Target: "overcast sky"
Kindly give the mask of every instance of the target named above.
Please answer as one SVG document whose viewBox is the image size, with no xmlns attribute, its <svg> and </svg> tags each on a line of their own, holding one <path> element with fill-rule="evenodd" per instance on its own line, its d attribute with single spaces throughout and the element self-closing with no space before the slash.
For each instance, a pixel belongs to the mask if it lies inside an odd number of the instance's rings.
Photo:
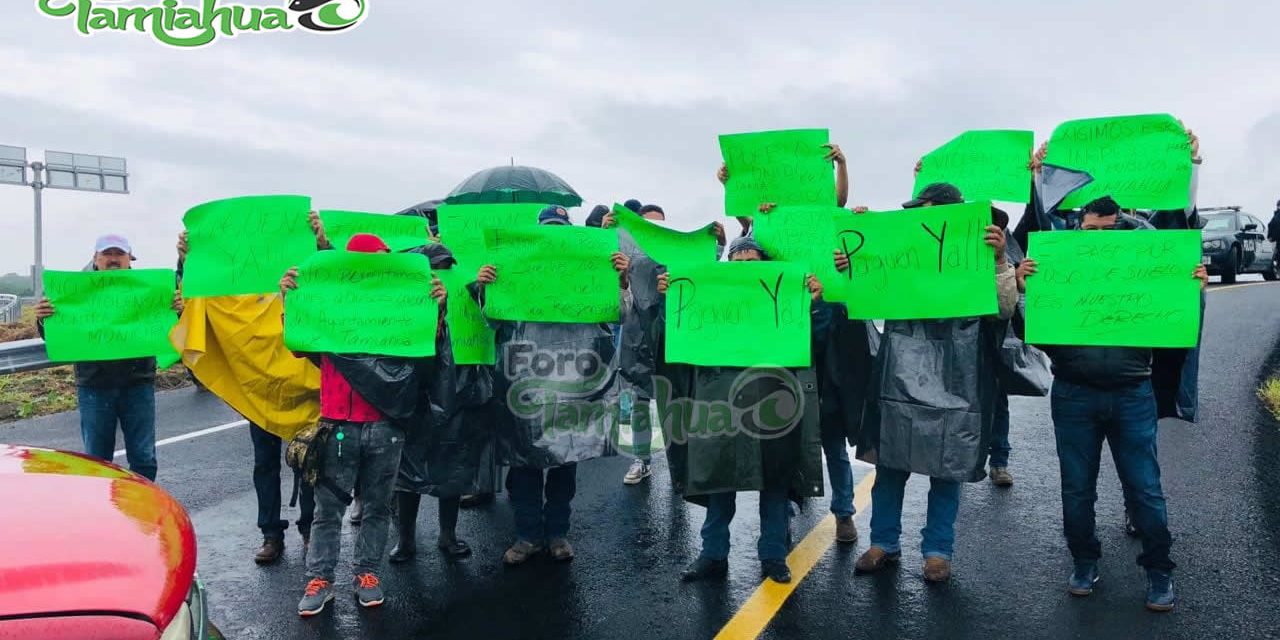
<svg viewBox="0 0 1280 640">
<path fill-rule="evenodd" d="M 37 160 L 46 149 L 128 157 L 133 193 L 127 196 L 45 191 L 45 251 L 47 268 L 80 268 L 90 257 L 95 236 L 114 231 L 131 237 L 142 266 L 170 266 L 184 211 L 205 200 L 249 194 L 294 193 L 312 195 L 318 208 L 393 211 L 444 194 L 472 172 L 511 161 L 551 169 L 577 188 L 589 205 L 634 198 L 663 205 L 673 225 L 690 230 L 722 215 L 717 133 L 825 126 L 850 157 L 851 203 L 891 209 L 910 195 L 914 161 L 967 128 L 1030 128 L 1043 140 L 1060 121 L 1096 116 L 1169 111 L 1185 120 L 1202 138 L 1201 205 L 1241 204 L 1265 219 L 1280 194 L 1279 4 L 1251 2 L 1024 1 L 757 2 L 721 0 L 628 2 L 495 0 L 464 2 L 366 0 L 370 13 L 360 28 L 330 37 L 300 31 L 225 39 L 200 51 L 169 48 L 141 34 L 108 32 L 82 38 L 69 21 L 43 18 L 30 2 L 6 2 L 0 37 L 0 144 L 26 146 Z M 33 260 L 31 189 L 0 185 L 0 272 L 24 270 Z M 280 6 L 285 0 L 242 2 Z"/>
</svg>

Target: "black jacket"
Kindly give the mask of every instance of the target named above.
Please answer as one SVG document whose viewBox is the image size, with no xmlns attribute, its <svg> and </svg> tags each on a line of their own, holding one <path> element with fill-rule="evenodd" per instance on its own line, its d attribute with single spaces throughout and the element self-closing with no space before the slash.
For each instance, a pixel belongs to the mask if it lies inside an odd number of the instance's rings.
<svg viewBox="0 0 1280 640">
<path fill-rule="evenodd" d="M 1054 376 L 1075 384 L 1104 389 L 1132 387 L 1150 379 L 1152 374 L 1152 348 L 1100 347 L 1074 347 L 1048 346 L 1042 348 L 1052 359 Z"/>
<path fill-rule="evenodd" d="M 1280 243 L 1280 207 L 1274 213 L 1272 218 L 1269 223 L 1267 229 L 1268 239 L 1273 242 Z"/>
</svg>

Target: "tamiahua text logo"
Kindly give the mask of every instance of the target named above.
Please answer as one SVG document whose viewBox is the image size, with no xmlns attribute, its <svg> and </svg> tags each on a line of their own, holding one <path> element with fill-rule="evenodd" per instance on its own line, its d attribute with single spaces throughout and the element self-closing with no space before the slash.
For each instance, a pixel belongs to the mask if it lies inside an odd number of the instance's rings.
<svg viewBox="0 0 1280 640">
<path fill-rule="evenodd" d="M 163 44 L 190 49 L 209 45 L 221 38 L 256 33 L 288 32 L 297 29 L 314 33 L 338 33 L 357 27 L 366 17 L 368 0 L 285 0 L 255 5 L 208 0 L 36 0 L 38 12 L 50 18 L 73 20 L 79 33 L 87 37 L 105 31 L 147 33 Z"/>
</svg>

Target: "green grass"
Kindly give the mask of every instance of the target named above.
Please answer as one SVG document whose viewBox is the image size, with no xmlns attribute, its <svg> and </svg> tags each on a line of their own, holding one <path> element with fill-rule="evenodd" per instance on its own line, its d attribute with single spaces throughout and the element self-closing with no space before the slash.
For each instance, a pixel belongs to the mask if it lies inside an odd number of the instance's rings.
<svg viewBox="0 0 1280 640">
<path fill-rule="evenodd" d="M 77 406 L 76 390 L 73 371 L 70 367 L 62 366 L 39 371 L 4 376 L 0 376 L 0 422 L 4 422 L 74 410 Z"/>
<path fill-rule="evenodd" d="M 1258 395 L 1277 420 L 1280 420 L 1280 377 L 1273 377 L 1263 384 L 1258 391 Z"/>
</svg>

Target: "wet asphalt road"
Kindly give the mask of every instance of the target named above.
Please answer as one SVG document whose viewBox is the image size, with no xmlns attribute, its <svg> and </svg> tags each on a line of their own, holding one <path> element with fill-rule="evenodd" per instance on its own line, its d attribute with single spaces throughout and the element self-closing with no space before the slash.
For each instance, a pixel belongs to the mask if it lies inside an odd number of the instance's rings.
<svg viewBox="0 0 1280 640">
<path fill-rule="evenodd" d="M 1280 372 L 1280 286 L 1269 284 L 1216 290 L 1209 297 L 1201 375 L 1201 421 L 1196 426 L 1169 420 L 1161 424 L 1160 454 L 1173 534 L 1179 607 L 1172 614 L 1150 614 L 1141 607 L 1145 580 L 1134 561 L 1141 545 L 1122 534 L 1121 494 L 1107 453 L 1101 477 L 1098 521 L 1104 556 L 1100 589 L 1089 599 L 1071 599 L 1064 590 L 1071 563 L 1061 533 L 1058 473 L 1046 398 L 1012 400 L 1013 489 L 999 490 L 984 482 L 965 486 L 959 520 L 953 581 L 942 588 L 923 583 L 917 553 L 927 480 L 912 479 L 904 512 L 904 562 L 898 570 L 875 576 L 853 576 L 853 562 L 867 544 L 866 512 L 857 518 L 863 539 L 854 550 L 813 538 L 825 552 L 765 628 L 763 638 L 895 637 L 921 638 L 1280 638 L 1280 464 L 1280 425 L 1262 410 L 1253 393 L 1264 371 Z M 450 562 L 434 551 L 435 508 L 425 499 L 420 520 L 420 557 L 406 566 L 388 566 L 382 576 L 390 599 L 380 610 L 361 611 L 349 597 L 339 597 L 333 611 L 304 622 L 293 611 L 304 583 L 300 540 L 289 531 L 286 558 L 274 567 L 258 568 L 250 558 L 259 541 L 251 476 L 252 450 L 246 426 L 235 427 L 160 447 L 160 483 L 188 507 L 198 531 L 200 571 L 212 594 L 212 616 L 231 638 L 711 638 L 729 621 L 760 584 L 754 545 L 758 531 L 754 496 L 740 495 L 730 576 L 724 583 L 685 585 L 678 581 L 680 569 L 696 556 L 703 510 L 672 495 L 661 456 L 650 481 L 636 488 L 620 484 L 628 459 L 599 460 L 580 465 L 572 535 L 578 558 L 565 566 L 541 559 L 516 569 L 505 569 L 499 560 L 514 531 L 506 499 L 463 513 L 458 530 L 476 551 L 472 558 Z M 159 396 L 159 440 L 235 421 L 240 418 L 210 395 L 184 389 Z M 0 427 L 0 441 L 79 449 L 77 416 L 65 414 Z M 826 514 L 826 499 L 817 499 L 792 521 L 798 544 Z M 339 570 L 339 585 L 349 579 L 349 536 Z M 870 470 L 855 466 L 855 484 Z"/>
</svg>

